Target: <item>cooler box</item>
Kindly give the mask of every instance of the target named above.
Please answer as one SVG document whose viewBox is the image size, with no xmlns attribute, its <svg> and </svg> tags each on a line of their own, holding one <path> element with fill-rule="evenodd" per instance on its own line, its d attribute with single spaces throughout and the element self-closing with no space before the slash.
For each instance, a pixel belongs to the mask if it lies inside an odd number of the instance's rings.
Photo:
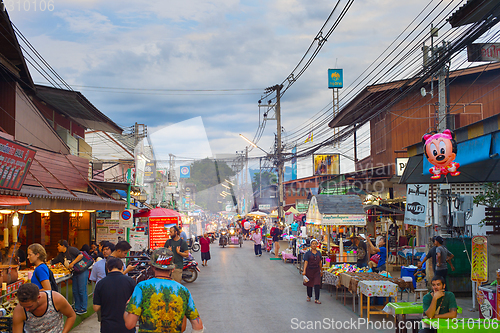
<svg viewBox="0 0 500 333">
<path fill-rule="evenodd" d="M 231 236 L 231 244 L 239 244 L 239 238 L 236 236 Z"/>
<path fill-rule="evenodd" d="M 478 288 L 478 293 L 481 293 L 478 295 L 479 309 L 479 318 L 484 319 L 492 319 L 496 318 L 495 314 L 497 301 L 496 286 L 483 286 Z"/>
<path fill-rule="evenodd" d="M 416 279 L 414 275 L 415 271 L 419 268 L 415 267 L 403 266 L 401 268 L 401 278 L 404 277 L 411 277 L 412 279 L 414 288 L 416 288 Z"/>
</svg>

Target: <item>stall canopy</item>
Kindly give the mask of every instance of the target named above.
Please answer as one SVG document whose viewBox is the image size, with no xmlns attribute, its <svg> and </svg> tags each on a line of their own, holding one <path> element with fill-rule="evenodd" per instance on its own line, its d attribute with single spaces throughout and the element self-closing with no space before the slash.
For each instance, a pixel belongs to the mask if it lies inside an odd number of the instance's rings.
<svg viewBox="0 0 500 333">
<path fill-rule="evenodd" d="M 135 214 L 134 217 L 178 217 L 182 219 L 183 215 L 176 211 L 170 209 L 160 208 L 153 208 L 155 209 L 141 211 Z"/>
<path fill-rule="evenodd" d="M 266 217 L 267 215 L 266 213 L 258 211 L 253 211 L 255 212 L 251 212 L 247 214 L 247 216 L 258 217 Z"/>
<path fill-rule="evenodd" d="M 335 195 L 331 196 L 327 195 L 316 195 L 311 198 L 306 216 L 306 223 L 320 225 L 337 225 L 358 226 L 362 226 L 366 225 L 366 215 L 360 198 L 356 195 Z"/>
<path fill-rule="evenodd" d="M 292 207 L 285 212 L 287 213 L 291 213 L 295 215 L 297 215 L 301 213 L 296 209 L 293 207 Z"/>
<path fill-rule="evenodd" d="M 0 195 L 0 206 L 21 206 L 30 205 L 30 201 L 25 197 L 18 196 Z"/>
</svg>

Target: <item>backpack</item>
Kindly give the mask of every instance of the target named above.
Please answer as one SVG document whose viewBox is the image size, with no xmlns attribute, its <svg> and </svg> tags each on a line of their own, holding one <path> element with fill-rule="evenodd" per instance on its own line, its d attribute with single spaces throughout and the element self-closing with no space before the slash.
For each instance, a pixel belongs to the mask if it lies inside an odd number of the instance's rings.
<svg viewBox="0 0 500 333">
<path fill-rule="evenodd" d="M 49 273 L 49 280 L 52 292 L 53 291 L 59 292 L 59 289 L 53 273 L 49 267 L 45 264 L 43 264 L 47 266 Z M 35 271 L 35 276 L 40 283 L 41 285 L 41 282 L 39 278 L 36 273 Z"/>
</svg>

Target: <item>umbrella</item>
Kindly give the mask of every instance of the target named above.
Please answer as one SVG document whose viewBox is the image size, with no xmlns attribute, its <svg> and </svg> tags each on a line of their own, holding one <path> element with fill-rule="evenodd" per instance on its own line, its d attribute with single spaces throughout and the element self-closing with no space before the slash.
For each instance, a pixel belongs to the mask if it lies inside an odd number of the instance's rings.
<svg viewBox="0 0 500 333">
<path fill-rule="evenodd" d="M 251 212 L 246 215 L 248 216 L 263 217 L 267 216 L 267 214 L 263 212 L 257 211 L 253 211 L 255 212 Z"/>
<path fill-rule="evenodd" d="M 293 207 L 292 207 L 286 212 L 289 213 L 294 213 L 292 214 L 297 215 L 301 213 L 296 209 Z"/>
<path fill-rule="evenodd" d="M 184 216 L 180 213 L 176 211 L 170 209 L 162 208 L 154 208 L 154 209 L 143 211 L 140 212 L 135 214 L 134 217 L 182 217 Z"/>
</svg>

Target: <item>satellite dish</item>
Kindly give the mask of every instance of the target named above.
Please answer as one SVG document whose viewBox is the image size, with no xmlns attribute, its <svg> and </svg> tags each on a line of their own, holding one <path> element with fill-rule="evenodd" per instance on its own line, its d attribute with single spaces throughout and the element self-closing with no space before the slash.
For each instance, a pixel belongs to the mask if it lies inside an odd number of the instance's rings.
<svg viewBox="0 0 500 333">
<path fill-rule="evenodd" d="M 423 98 L 424 97 L 425 97 L 427 93 L 424 87 L 422 87 L 420 91 Z"/>
</svg>

